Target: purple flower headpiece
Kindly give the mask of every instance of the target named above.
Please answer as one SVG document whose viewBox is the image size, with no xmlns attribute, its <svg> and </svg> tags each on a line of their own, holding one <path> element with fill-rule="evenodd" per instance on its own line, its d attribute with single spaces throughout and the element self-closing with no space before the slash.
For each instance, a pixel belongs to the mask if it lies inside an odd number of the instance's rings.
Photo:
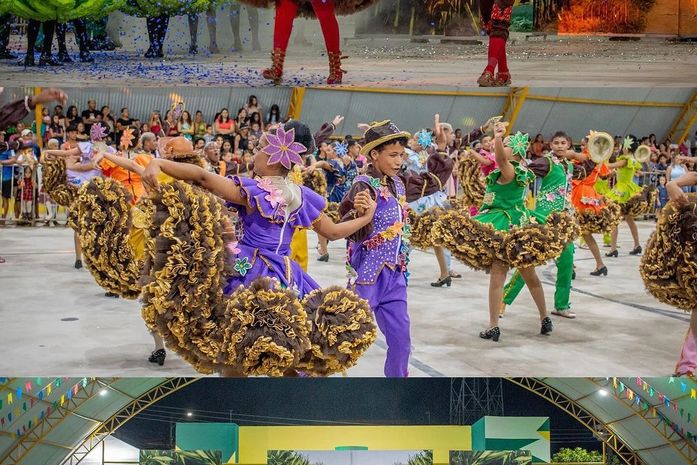
<svg viewBox="0 0 697 465">
<path fill-rule="evenodd" d="M 96 142 L 102 141 L 107 135 L 106 128 L 99 123 L 96 123 L 91 126 L 90 133 L 90 137 L 91 141 Z"/>
<path fill-rule="evenodd" d="M 304 163 L 300 155 L 308 150 L 303 144 L 294 141 L 295 137 L 295 129 L 291 129 L 286 132 L 283 127 L 279 127 L 275 134 L 266 134 L 268 145 L 261 150 L 269 156 L 268 164 L 272 164 L 281 163 L 287 169 L 291 169 L 293 163 L 300 164 Z"/>
</svg>

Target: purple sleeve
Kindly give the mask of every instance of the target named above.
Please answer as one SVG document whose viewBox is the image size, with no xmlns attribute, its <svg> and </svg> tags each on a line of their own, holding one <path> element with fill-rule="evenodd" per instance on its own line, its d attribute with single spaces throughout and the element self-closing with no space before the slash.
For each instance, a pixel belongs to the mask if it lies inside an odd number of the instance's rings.
<svg viewBox="0 0 697 465">
<path fill-rule="evenodd" d="M 312 228 L 314 224 L 321 216 L 327 206 L 325 198 L 306 187 L 301 186 L 301 188 L 303 199 L 303 204 L 297 214 L 297 225 L 304 228 Z"/>
<path fill-rule="evenodd" d="M 5 130 L 8 126 L 13 125 L 20 121 L 28 115 L 28 112 L 25 106 L 25 100 L 22 99 L 0 107 L 0 130 Z"/>
<path fill-rule="evenodd" d="M 336 127 L 330 122 L 325 122 L 321 127 L 319 131 L 317 131 L 314 135 L 315 144 L 318 146 L 323 142 L 325 142 L 333 133 Z"/>
<path fill-rule="evenodd" d="M 369 186 L 363 182 L 354 182 L 348 193 L 344 197 L 339 208 L 339 213 L 342 217 L 341 222 L 349 221 L 356 218 L 357 215 L 353 205 L 354 200 L 357 194 L 365 190 L 370 190 Z M 369 224 L 360 229 L 346 239 L 355 242 L 360 242 L 367 238 L 373 232 L 373 224 L 369 222 Z"/>
<path fill-rule="evenodd" d="M 527 168 L 531 170 L 537 177 L 545 177 L 549 172 L 551 168 L 548 157 L 540 157 L 533 160 L 528 163 Z"/>
</svg>

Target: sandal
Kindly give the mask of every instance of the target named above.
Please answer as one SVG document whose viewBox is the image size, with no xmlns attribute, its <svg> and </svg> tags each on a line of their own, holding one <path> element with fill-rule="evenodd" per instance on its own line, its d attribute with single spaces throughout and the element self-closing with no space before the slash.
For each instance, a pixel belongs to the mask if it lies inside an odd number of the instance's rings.
<svg viewBox="0 0 697 465">
<path fill-rule="evenodd" d="M 576 318 L 576 314 L 570 310 L 555 310 L 551 312 L 554 315 L 559 316 L 570 319 L 574 319 Z"/>
</svg>

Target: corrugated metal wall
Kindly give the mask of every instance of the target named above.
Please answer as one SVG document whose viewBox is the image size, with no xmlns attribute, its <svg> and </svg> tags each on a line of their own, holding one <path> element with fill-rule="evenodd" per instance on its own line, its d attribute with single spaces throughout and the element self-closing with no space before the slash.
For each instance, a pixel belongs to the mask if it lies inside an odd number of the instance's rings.
<svg viewBox="0 0 697 465">
<path fill-rule="evenodd" d="M 632 133 L 638 136 L 654 133 L 662 140 L 695 89 L 689 88 L 531 88 L 513 129 L 533 134 L 542 133 L 546 138 L 558 130 L 565 130 L 577 141 L 591 130 L 600 130 L 619 135 Z M 434 113 L 440 113 L 441 119 L 465 130 L 481 124 L 491 116 L 502 114 L 507 97 L 490 95 L 492 90 L 468 90 L 466 95 L 409 94 L 369 92 L 358 89 L 308 89 L 305 93 L 301 119 L 315 129 L 338 114 L 347 117 L 336 133 L 359 135 L 357 124 L 391 118 L 400 128 L 410 131 L 432 126 Z M 256 95 L 266 111 L 272 103 L 280 104 L 282 115 L 287 113 L 292 89 L 284 87 L 257 88 L 244 90 L 218 87 L 200 88 L 185 87 L 153 88 L 124 87 L 95 89 L 66 88 L 70 96 L 69 103 L 84 108 L 89 98 L 96 98 L 98 106 L 107 103 L 112 107 L 113 114 L 117 115 L 122 105 L 131 108 L 131 114 L 143 119 L 154 109 L 165 111 L 175 101 L 184 100 L 188 111 L 202 110 L 208 122 L 223 107 L 228 107 L 233 114 L 245 103 L 250 95 Z M 0 96 L 0 103 L 24 96 L 26 89 L 7 88 Z M 610 105 L 597 102 L 603 101 L 676 104 L 668 107 L 621 105 Z M 564 98 L 591 100 L 596 103 L 563 102 Z M 562 101 L 539 100 L 535 97 L 551 97 Z M 697 127 L 693 127 L 689 133 L 692 137 Z"/>
<path fill-rule="evenodd" d="M 210 122 L 215 114 L 224 107 L 228 108 L 233 116 L 237 115 L 237 110 L 246 103 L 250 95 L 256 95 L 266 114 L 272 104 L 279 104 L 282 116 L 286 114 L 291 93 L 291 89 L 286 87 L 277 87 L 246 89 L 217 87 L 200 88 L 190 87 L 153 88 L 134 87 L 112 88 L 65 88 L 69 97 L 68 105 L 77 105 L 81 110 L 87 107 L 87 102 L 91 97 L 96 100 L 98 108 L 106 104 L 112 108 L 112 115 L 118 117 L 121 107 L 128 106 L 132 117 L 144 120 L 148 118 L 151 111 L 160 110 L 163 114 L 176 101 L 183 101 L 187 110 L 193 114 L 197 110 L 201 110 L 206 120 Z M 20 88 L 6 88 L 4 98 L 17 98 L 25 95 Z"/>
</svg>

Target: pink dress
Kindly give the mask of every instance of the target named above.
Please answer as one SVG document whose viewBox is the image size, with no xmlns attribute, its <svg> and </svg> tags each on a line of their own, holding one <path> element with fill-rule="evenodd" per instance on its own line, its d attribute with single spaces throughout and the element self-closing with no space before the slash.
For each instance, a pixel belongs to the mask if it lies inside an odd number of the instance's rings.
<svg viewBox="0 0 697 465">
<path fill-rule="evenodd" d="M 478 153 L 482 156 L 492 161 L 494 164 L 486 165 L 481 164 L 481 171 L 485 177 L 495 170 L 498 166 L 496 162 L 495 154 L 482 150 Z M 478 212 L 478 208 L 475 206 L 470 206 L 470 216 L 475 216 Z"/>
<path fill-rule="evenodd" d="M 675 374 L 693 376 L 697 373 L 697 342 L 691 330 L 688 330 L 682 349 L 680 359 L 677 364 L 675 370 Z"/>
</svg>

